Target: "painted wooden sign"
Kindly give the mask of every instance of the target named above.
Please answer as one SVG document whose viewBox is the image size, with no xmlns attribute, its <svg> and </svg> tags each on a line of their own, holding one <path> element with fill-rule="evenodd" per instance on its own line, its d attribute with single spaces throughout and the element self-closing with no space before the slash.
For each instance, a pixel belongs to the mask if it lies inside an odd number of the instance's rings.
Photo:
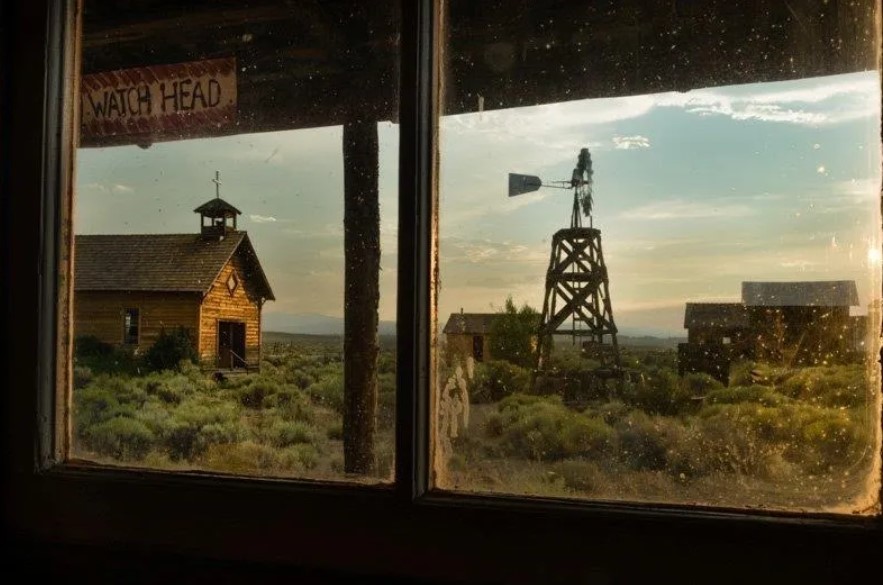
<svg viewBox="0 0 883 585">
<path fill-rule="evenodd" d="M 81 140 L 91 142 L 100 141 L 101 137 L 124 136 L 142 137 L 156 139 L 210 134 L 209 129 L 235 123 L 237 108 L 236 58 L 226 58 L 176 64 L 152 66 L 91 74 L 82 77 L 81 94 Z"/>
</svg>

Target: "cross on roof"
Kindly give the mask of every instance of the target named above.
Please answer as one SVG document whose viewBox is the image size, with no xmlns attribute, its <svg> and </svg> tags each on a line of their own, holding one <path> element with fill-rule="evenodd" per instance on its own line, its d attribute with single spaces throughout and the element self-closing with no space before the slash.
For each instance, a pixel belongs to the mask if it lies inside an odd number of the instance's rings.
<svg viewBox="0 0 883 585">
<path fill-rule="evenodd" d="M 216 186 L 216 198 L 220 199 L 220 186 L 222 182 L 219 177 L 219 170 L 216 170 L 215 174 L 215 178 L 211 180 Z"/>
</svg>

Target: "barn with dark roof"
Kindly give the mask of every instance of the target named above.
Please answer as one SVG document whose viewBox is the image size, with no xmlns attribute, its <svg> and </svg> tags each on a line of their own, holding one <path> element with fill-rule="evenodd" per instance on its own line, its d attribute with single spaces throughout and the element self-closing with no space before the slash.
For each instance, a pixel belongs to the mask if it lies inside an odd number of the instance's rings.
<svg viewBox="0 0 883 585">
<path fill-rule="evenodd" d="M 95 336 L 103 342 L 143 351 L 153 344 L 161 332 L 182 328 L 187 331 L 204 365 L 217 368 L 237 368 L 258 366 L 261 349 L 261 315 L 263 304 L 275 297 L 247 233 L 237 229 L 236 219 L 240 212 L 227 202 L 217 198 L 195 209 L 200 216 L 200 232 L 192 234 L 81 235 L 75 237 L 74 306 L 75 336 Z"/>
<path fill-rule="evenodd" d="M 850 308 L 860 304 L 855 282 L 850 280 L 827 281 L 743 282 L 741 303 L 686 303 L 684 326 L 688 331 L 688 342 L 679 344 L 679 370 L 682 375 L 688 372 L 704 372 L 710 374 L 727 383 L 730 361 L 748 358 L 791 365 L 818 365 L 836 363 L 853 358 L 855 353 L 863 344 L 867 329 L 867 317 L 850 315 Z"/>
</svg>

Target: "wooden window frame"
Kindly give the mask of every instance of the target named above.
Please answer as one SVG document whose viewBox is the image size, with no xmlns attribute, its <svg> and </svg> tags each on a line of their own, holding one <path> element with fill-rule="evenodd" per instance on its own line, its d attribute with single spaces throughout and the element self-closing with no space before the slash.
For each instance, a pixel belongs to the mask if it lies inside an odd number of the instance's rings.
<svg viewBox="0 0 883 585">
<path fill-rule="evenodd" d="M 440 0 L 402 0 L 399 183 L 399 221 L 396 485 L 377 488 L 343 483 L 294 482 L 136 469 L 102 468 L 74 461 L 61 463 L 69 438 L 69 406 L 55 399 L 55 389 L 67 383 L 65 368 L 56 369 L 56 351 L 69 358 L 70 347 L 58 345 L 58 330 L 71 315 L 56 315 L 56 306 L 65 306 L 70 292 L 68 247 L 71 237 L 60 220 L 70 209 L 72 171 L 69 151 L 76 113 L 70 72 L 78 71 L 75 4 L 45 0 L 2 4 L 3 20 L 15 23 L 2 38 L 2 124 L 3 259 L 5 282 L 17 283 L 3 288 L 7 337 L 16 336 L 6 357 L 4 457 L 4 528 L 16 545 L 29 547 L 41 559 L 51 559 L 57 547 L 96 547 L 103 551 L 152 551 L 258 567 L 310 568 L 439 581 L 541 583 L 629 582 L 652 578 L 657 582 L 850 582 L 882 572 L 878 559 L 883 541 L 883 519 L 642 504 L 620 504 L 441 492 L 429 489 L 429 416 L 432 248 L 439 66 L 437 47 Z"/>
<path fill-rule="evenodd" d="M 123 307 L 123 331 L 122 344 L 124 345 L 135 346 L 140 345 L 141 331 L 141 311 L 140 307 Z M 126 319 L 130 311 L 134 311 L 137 312 L 136 336 L 135 341 L 129 341 L 128 330 L 126 323 Z"/>
</svg>

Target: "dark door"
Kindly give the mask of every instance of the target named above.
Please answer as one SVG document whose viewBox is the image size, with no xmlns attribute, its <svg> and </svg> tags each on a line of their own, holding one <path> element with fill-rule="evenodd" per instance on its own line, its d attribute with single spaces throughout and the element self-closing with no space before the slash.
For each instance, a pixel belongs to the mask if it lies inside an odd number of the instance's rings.
<svg viewBox="0 0 883 585">
<path fill-rule="evenodd" d="M 477 335 L 473 337 L 473 357 L 475 361 L 482 362 L 483 360 L 483 336 Z"/>
<path fill-rule="evenodd" d="M 219 367 L 236 368 L 245 367 L 245 323 L 226 321 L 218 321 L 218 349 Z"/>
</svg>

